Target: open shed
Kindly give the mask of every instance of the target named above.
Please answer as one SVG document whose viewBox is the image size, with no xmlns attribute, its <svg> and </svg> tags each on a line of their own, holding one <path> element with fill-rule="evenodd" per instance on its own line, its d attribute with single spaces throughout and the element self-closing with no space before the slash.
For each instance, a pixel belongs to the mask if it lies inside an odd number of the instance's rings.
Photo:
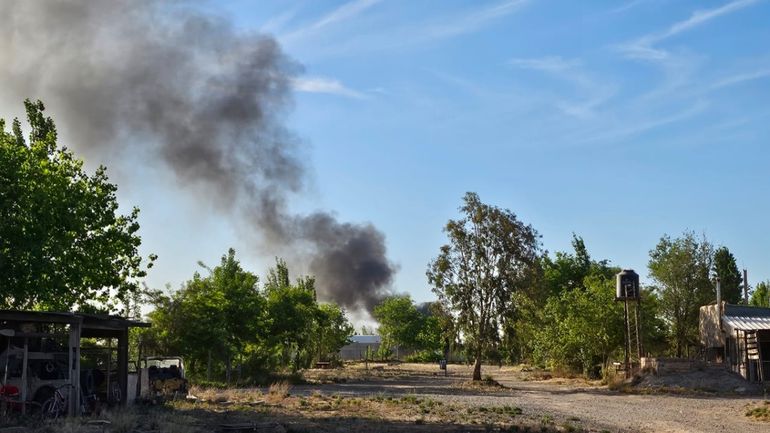
<svg viewBox="0 0 770 433">
<path fill-rule="evenodd" d="M 756 382 L 770 382 L 770 308 L 728 304 L 724 302 L 720 305 L 714 304 L 700 307 L 700 337 L 701 343 L 704 348 L 707 361 L 724 363 L 725 367 L 739 374 L 749 381 Z"/>
<path fill-rule="evenodd" d="M 122 405 L 129 400 L 129 363 L 128 330 L 132 327 L 148 327 L 149 324 L 115 316 L 66 312 L 49 312 L 0 310 L 0 370 L 5 398 L 19 401 L 22 412 L 37 407 L 53 396 L 56 389 L 66 392 L 70 415 L 77 414 L 76 408 L 80 408 L 82 396 Z M 107 344 L 82 347 L 82 339 L 100 339 Z M 88 367 L 84 368 L 84 360 Z"/>
</svg>

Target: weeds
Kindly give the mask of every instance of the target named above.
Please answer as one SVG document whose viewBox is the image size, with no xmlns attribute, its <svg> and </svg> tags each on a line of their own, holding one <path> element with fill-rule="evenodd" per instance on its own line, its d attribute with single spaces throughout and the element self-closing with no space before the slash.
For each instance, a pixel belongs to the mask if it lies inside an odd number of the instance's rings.
<svg viewBox="0 0 770 433">
<path fill-rule="evenodd" d="M 756 420 L 761 421 L 770 422 L 770 401 L 765 401 L 762 406 L 755 407 L 747 410 L 745 415 Z"/>
</svg>

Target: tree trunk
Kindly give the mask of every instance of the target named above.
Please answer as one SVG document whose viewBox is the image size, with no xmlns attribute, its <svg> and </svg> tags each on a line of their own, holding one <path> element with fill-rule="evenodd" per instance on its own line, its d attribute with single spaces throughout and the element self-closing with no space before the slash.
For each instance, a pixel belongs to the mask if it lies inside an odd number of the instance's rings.
<svg viewBox="0 0 770 433">
<path fill-rule="evenodd" d="M 231 378 L 231 358 L 229 353 L 228 352 L 226 359 L 226 383 L 229 387 L 230 384 Z"/>
<path fill-rule="evenodd" d="M 206 377 L 208 382 L 212 381 L 211 380 L 212 356 L 211 349 L 208 350 L 207 370 Z"/>
<path fill-rule="evenodd" d="M 473 377 L 472 381 L 481 381 L 481 356 L 477 355 L 474 366 Z"/>
</svg>

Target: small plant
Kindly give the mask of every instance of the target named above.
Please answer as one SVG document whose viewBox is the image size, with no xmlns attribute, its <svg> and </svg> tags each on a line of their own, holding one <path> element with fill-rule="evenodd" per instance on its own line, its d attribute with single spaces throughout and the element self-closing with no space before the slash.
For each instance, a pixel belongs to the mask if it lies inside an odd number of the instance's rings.
<svg viewBox="0 0 770 433">
<path fill-rule="evenodd" d="M 271 402 L 279 402 L 290 396 L 290 384 L 286 381 L 282 381 L 271 384 L 268 390 L 267 399 Z"/>
<path fill-rule="evenodd" d="M 763 405 L 746 410 L 746 416 L 761 421 L 766 421 L 770 422 L 770 401 L 765 401 Z"/>
</svg>

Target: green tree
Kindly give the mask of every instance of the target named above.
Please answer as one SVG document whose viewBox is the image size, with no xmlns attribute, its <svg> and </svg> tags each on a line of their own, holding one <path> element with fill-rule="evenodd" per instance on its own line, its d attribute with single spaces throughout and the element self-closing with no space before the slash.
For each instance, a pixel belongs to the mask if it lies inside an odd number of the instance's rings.
<svg viewBox="0 0 770 433">
<path fill-rule="evenodd" d="M 572 370 L 582 371 L 584 375 L 595 375 L 594 366 L 599 364 L 605 367 L 613 353 L 624 346 L 623 305 L 615 301 L 615 280 L 596 275 L 585 279 L 581 284 L 581 289 L 567 291 L 549 298 L 544 309 L 543 321 L 535 340 L 535 357 L 538 362 L 554 367 L 565 367 Z"/>
<path fill-rule="evenodd" d="M 351 334 L 353 336 L 354 329 L 348 320 L 343 309 L 336 304 L 330 303 L 323 303 L 318 305 L 317 323 L 318 329 L 317 351 L 319 361 L 331 361 L 337 359 L 340 349 L 344 346 L 349 343 Z"/>
<path fill-rule="evenodd" d="M 419 345 L 418 338 L 422 325 L 422 317 L 409 295 L 395 295 L 386 298 L 374 308 L 373 317 L 378 321 L 379 325 L 378 332 L 382 339 L 382 344 L 391 350 L 396 347 L 403 349 L 417 349 Z"/>
<path fill-rule="evenodd" d="M 176 292 L 170 295 L 155 293 L 153 301 L 156 309 L 148 315 L 153 325 L 145 337 L 148 351 L 158 351 L 183 355 L 189 361 L 192 372 L 200 372 L 199 367 L 206 365 L 206 377 L 210 381 L 212 370 L 217 367 L 213 363 L 224 366 L 225 378 L 228 382 L 231 378 L 232 360 L 241 358 L 247 346 L 255 343 L 264 332 L 264 320 L 265 300 L 258 288 L 258 277 L 243 269 L 235 257 L 235 251 L 231 249 L 221 259 L 219 266 L 209 270 L 209 276 L 203 276 L 198 272 Z"/>
<path fill-rule="evenodd" d="M 265 294 L 267 301 L 268 335 L 273 347 L 279 348 L 283 365 L 290 365 L 293 371 L 309 365 L 315 353 L 312 348 L 312 340 L 315 336 L 317 312 L 316 295 L 313 278 L 307 277 L 298 279 L 295 285 L 290 284 L 288 267 L 283 260 L 277 260 L 276 267 L 270 270 L 265 288 Z"/>
<path fill-rule="evenodd" d="M 545 254 L 540 262 L 543 270 L 543 284 L 545 285 L 547 294 L 559 294 L 565 291 L 569 291 L 579 288 L 583 288 L 584 279 L 589 275 L 594 267 L 598 265 L 606 265 L 606 261 L 598 263 L 592 261 L 582 238 L 573 233 L 572 245 L 575 253 L 563 252 L 556 252 L 554 259 Z"/>
<path fill-rule="evenodd" d="M 91 176 L 84 170 L 82 161 L 66 148 L 58 146 L 56 129 L 53 119 L 44 116 L 44 103 L 26 100 L 25 105 L 30 131 L 29 137 L 25 140 L 20 122 L 14 119 L 11 132 L 6 132 L 4 121 L 0 120 L 0 308 L 68 310 L 72 308 L 118 310 L 139 288 L 139 283 L 156 257 L 151 254 L 145 267 L 138 251 L 140 244 L 138 217 L 139 211 L 136 207 L 127 215 L 118 214 L 117 187 L 108 181 L 105 167 L 101 166 Z"/>
<path fill-rule="evenodd" d="M 740 271 L 737 266 L 735 258 L 727 247 L 722 246 L 715 251 L 713 261 L 714 261 L 713 270 L 714 274 L 720 278 L 721 284 L 722 299 L 729 303 L 736 304 L 740 303 L 743 299 L 742 290 L 742 285 L 743 279 Z"/>
<path fill-rule="evenodd" d="M 467 193 L 460 208 L 463 218 L 449 221 L 444 229 L 449 239 L 449 243 L 441 247 L 439 256 L 428 265 L 427 277 L 439 299 L 457 318 L 457 325 L 462 334 L 466 347 L 475 358 L 473 380 L 481 380 L 481 364 L 484 353 L 495 346 L 503 329 L 511 329 L 506 324 L 515 314 L 514 294 L 534 284 L 540 252 L 539 236 L 531 226 L 520 222 L 512 212 L 482 203 L 476 193 Z"/>
<path fill-rule="evenodd" d="M 766 281 L 762 281 L 756 285 L 756 287 L 751 296 L 749 304 L 753 306 L 766 307 L 770 307 L 770 282 Z"/>
<path fill-rule="evenodd" d="M 677 357 L 681 357 L 689 347 L 698 343 L 698 318 L 700 307 L 715 299 L 715 289 L 709 275 L 713 265 L 714 248 L 704 237 L 699 239 L 691 232 L 685 232 L 681 237 L 674 239 L 665 234 L 651 252 L 648 266 L 651 276 L 656 283 L 659 296 L 661 313 L 668 327 L 670 343 Z"/>
</svg>

